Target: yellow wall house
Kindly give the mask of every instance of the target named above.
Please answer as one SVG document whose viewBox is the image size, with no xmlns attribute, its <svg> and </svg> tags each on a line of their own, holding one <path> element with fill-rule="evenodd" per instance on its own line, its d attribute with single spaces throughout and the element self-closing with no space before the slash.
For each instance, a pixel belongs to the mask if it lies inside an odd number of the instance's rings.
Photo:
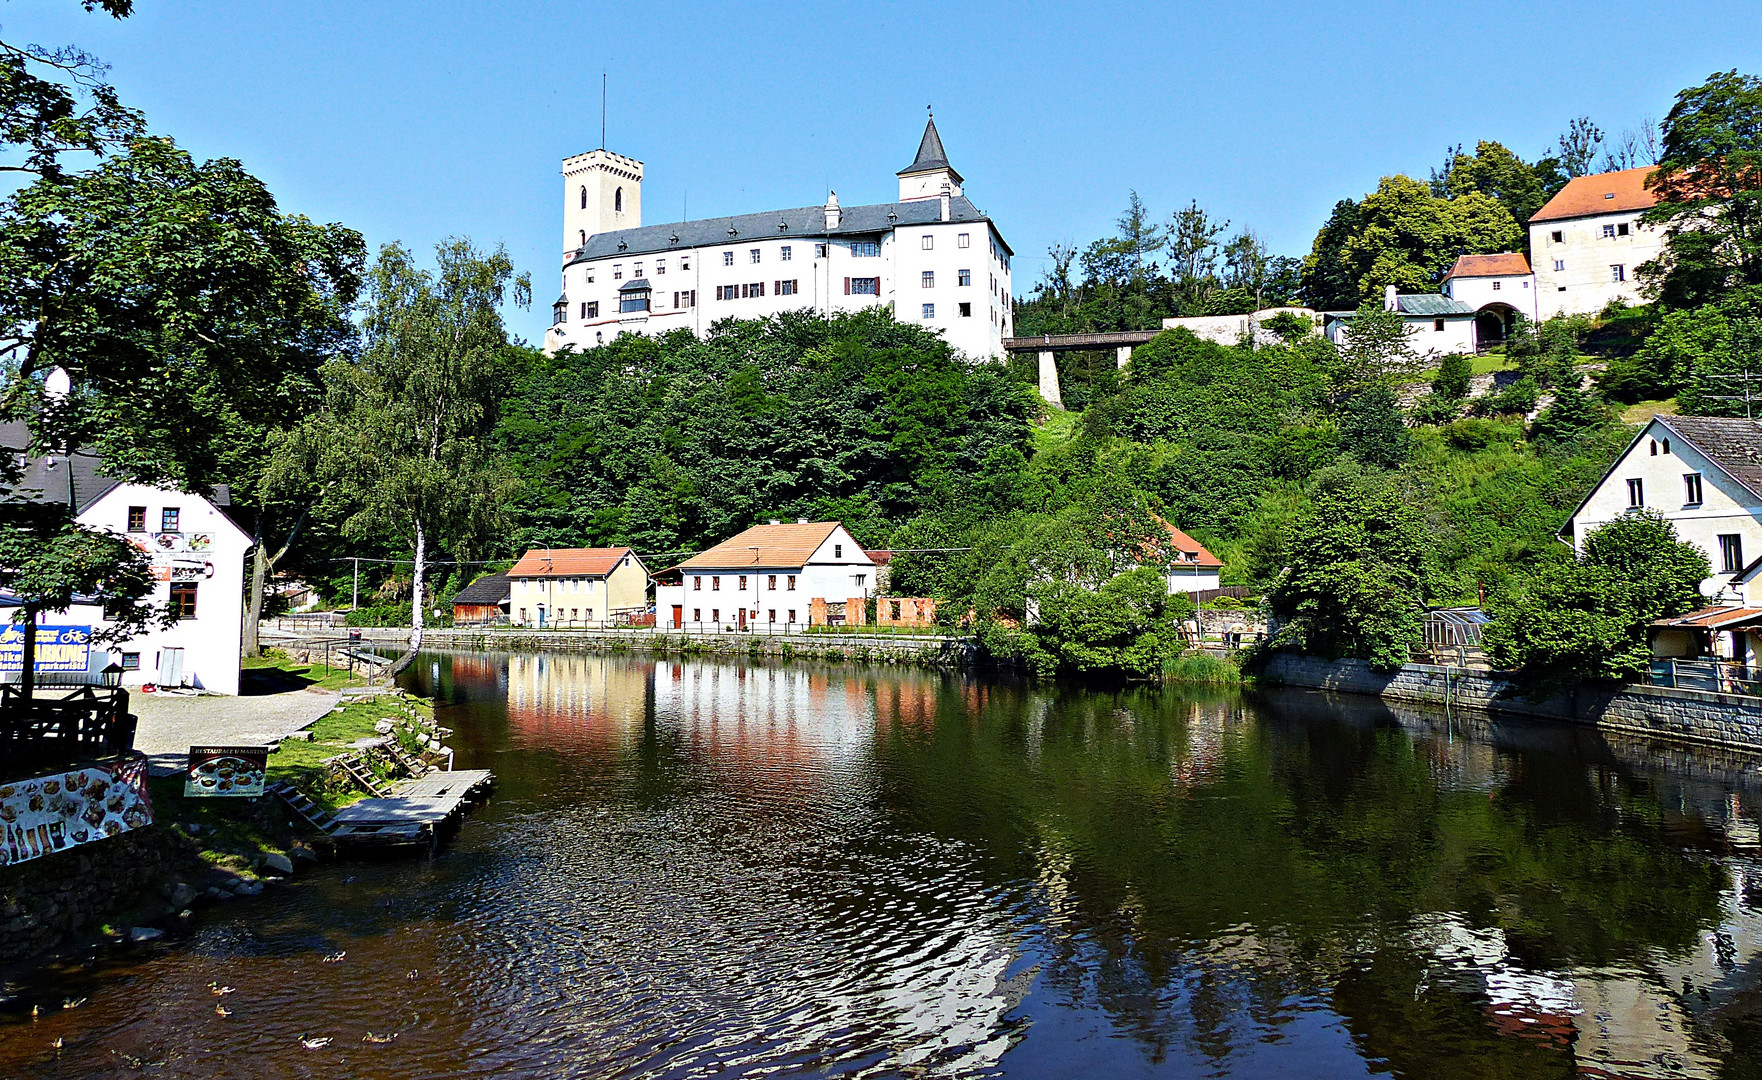
<svg viewBox="0 0 1762 1080">
<path fill-rule="evenodd" d="M 648 570 L 628 547 L 571 549 L 530 549 L 508 573 L 510 581 L 510 617 L 513 625 L 535 627 L 597 627 L 638 622 L 647 611 Z"/>
</svg>

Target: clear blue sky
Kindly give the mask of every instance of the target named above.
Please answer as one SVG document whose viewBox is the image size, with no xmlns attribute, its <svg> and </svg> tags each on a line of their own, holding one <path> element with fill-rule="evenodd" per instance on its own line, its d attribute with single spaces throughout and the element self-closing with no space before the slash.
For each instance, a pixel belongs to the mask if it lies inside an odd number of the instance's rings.
<svg viewBox="0 0 1762 1080">
<path fill-rule="evenodd" d="M 520 267 L 533 270 L 537 307 L 510 315 L 513 329 L 536 342 L 548 321 L 561 243 L 559 159 L 600 144 L 600 72 L 610 75 L 609 148 L 645 161 L 644 220 L 713 216 L 819 203 L 829 184 L 847 205 L 892 199 L 932 103 L 951 160 L 1017 251 L 1016 291 L 1032 289 L 1049 245 L 1105 235 L 1133 187 L 1161 217 L 1189 199 L 1264 235 L 1278 253 L 1303 254 L 1337 198 L 1361 195 L 1389 172 L 1426 176 L 1449 144 L 1496 138 L 1530 159 L 1545 151 L 1570 117 L 1586 113 L 1610 133 L 1667 112 L 1675 92 L 1720 69 L 1762 72 L 1762 20 L 1750 3 L 1234 2 L 1133 7 L 1095 3 L 781 4 L 334 2 L 271 3 L 141 0 L 127 21 L 83 12 L 74 0 L 4 0 L 0 28 L 9 40 L 78 44 L 108 61 L 123 98 L 199 157 L 234 156 L 269 184 L 285 208 L 360 228 L 372 246 L 397 239 L 424 251 L 450 233 L 505 244 Z"/>
</svg>

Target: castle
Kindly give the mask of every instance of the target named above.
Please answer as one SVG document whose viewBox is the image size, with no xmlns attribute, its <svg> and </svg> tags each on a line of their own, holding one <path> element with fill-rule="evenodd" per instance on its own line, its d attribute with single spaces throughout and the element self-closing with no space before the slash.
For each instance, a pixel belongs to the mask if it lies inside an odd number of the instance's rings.
<svg viewBox="0 0 1762 1080">
<path fill-rule="evenodd" d="M 896 319 L 933 329 L 971 360 L 1002 358 L 1004 338 L 1013 335 L 1011 250 L 992 221 L 963 194 L 963 177 L 950 165 L 932 117 L 912 163 L 898 172 L 899 201 L 843 208 L 833 192 L 822 205 L 692 221 L 644 226 L 641 208 L 642 162 L 600 149 L 565 159 L 562 164 L 564 195 L 562 293 L 553 307 L 553 325 L 545 337 L 545 352 L 591 348 L 623 333 L 658 334 L 685 327 L 700 335 L 722 318 L 757 318 L 806 307 L 823 314 L 890 304 Z"/>
</svg>

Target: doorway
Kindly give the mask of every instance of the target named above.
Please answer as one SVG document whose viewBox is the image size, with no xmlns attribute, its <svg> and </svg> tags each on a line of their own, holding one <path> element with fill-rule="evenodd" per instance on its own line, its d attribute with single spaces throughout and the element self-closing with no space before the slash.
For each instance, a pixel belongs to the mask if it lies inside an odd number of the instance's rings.
<svg viewBox="0 0 1762 1080">
<path fill-rule="evenodd" d="M 682 605 L 672 605 L 672 626 L 677 629 L 683 627 L 683 609 Z"/>
</svg>

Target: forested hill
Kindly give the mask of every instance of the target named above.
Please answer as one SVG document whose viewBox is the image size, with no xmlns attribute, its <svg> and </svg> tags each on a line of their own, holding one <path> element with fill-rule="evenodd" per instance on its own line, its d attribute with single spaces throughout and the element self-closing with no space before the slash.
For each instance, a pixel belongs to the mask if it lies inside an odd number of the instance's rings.
<svg viewBox="0 0 1762 1080">
<path fill-rule="evenodd" d="M 524 481 L 510 509 L 514 527 L 506 548 L 516 553 L 529 545 L 628 544 L 647 554 L 700 549 L 770 517 L 842 520 L 865 545 L 884 544 L 897 526 L 933 508 L 967 502 L 999 472 L 1014 477 L 1031 449 L 1034 394 L 998 366 L 963 364 L 940 338 L 874 309 L 824 318 L 800 311 L 761 321 L 726 321 L 701 340 L 685 330 L 655 339 L 626 335 L 584 354 L 566 350 L 547 359 L 534 351 L 503 402 L 498 439 L 507 467 Z"/>
</svg>

